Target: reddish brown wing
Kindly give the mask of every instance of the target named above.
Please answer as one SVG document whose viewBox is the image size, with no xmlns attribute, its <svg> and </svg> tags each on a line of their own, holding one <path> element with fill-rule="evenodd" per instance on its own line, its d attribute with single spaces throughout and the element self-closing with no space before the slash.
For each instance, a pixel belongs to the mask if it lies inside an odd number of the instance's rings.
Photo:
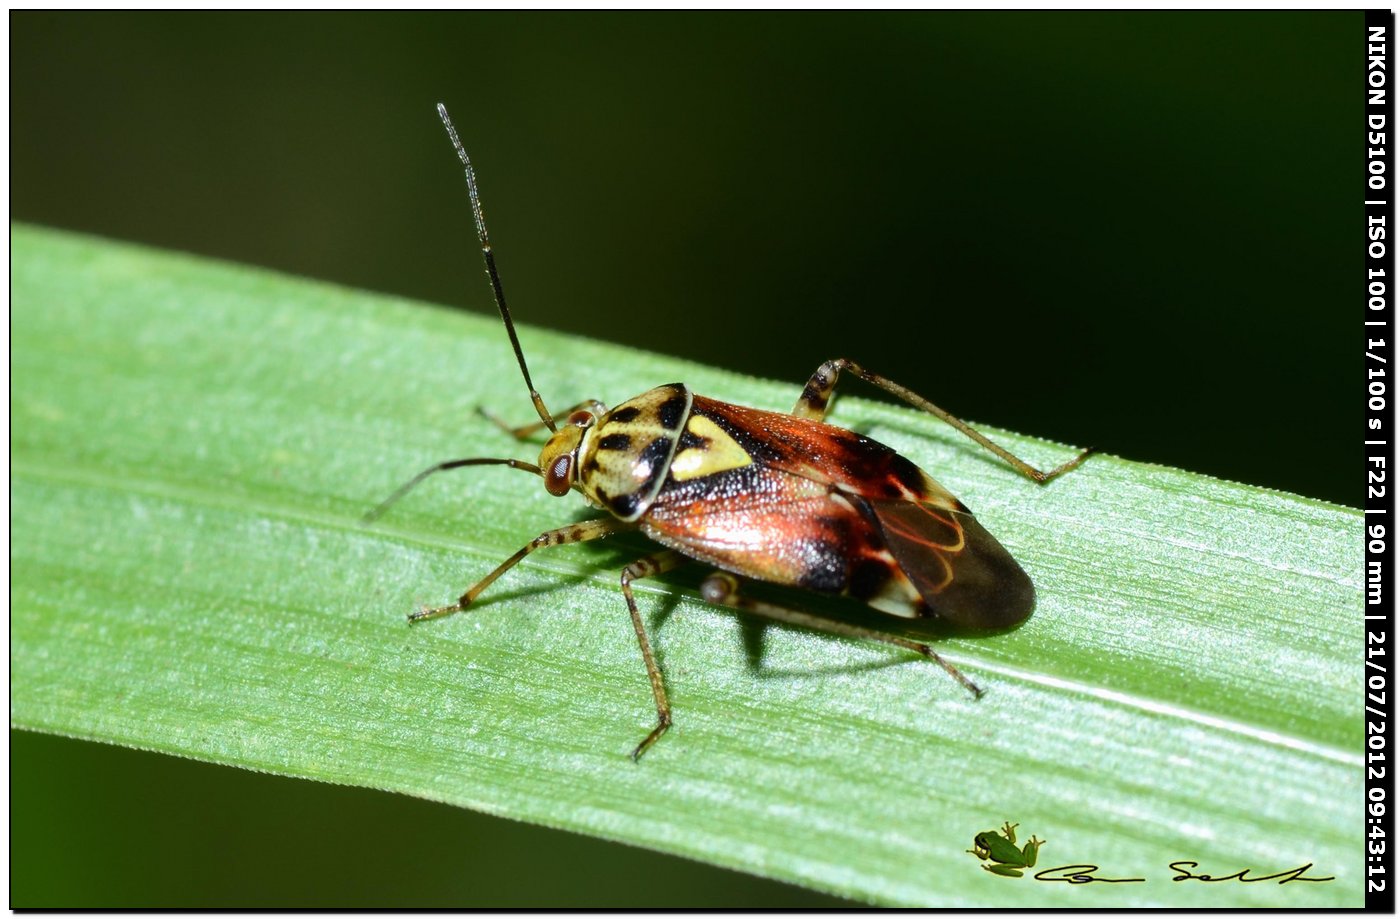
<svg viewBox="0 0 1400 919">
<path fill-rule="evenodd" d="M 873 499 L 912 499 L 954 511 L 967 511 L 958 499 L 909 461 L 883 444 L 842 428 L 785 414 L 751 409 L 695 395 L 691 415 L 709 419 L 728 434 L 756 463 L 820 483 L 837 485 L 847 493 Z"/>
<path fill-rule="evenodd" d="M 691 417 L 676 451 L 681 472 L 665 483 L 641 525 L 650 537 L 683 553 L 747 577 L 856 597 L 883 611 L 902 616 L 933 616 L 966 627 L 998 628 L 1024 620 L 1034 605 L 1034 590 L 1023 570 L 958 500 L 914 465 L 886 446 L 844 429 L 781 414 L 750 409 L 695 396 Z"/>
</svg>

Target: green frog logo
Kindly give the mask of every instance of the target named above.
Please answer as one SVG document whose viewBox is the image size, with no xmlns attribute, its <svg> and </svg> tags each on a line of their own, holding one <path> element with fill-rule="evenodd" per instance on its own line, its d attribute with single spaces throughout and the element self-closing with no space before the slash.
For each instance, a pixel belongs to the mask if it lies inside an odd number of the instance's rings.
<svg viewBox="0 0 1400 919">
<path fill-rule="evenodd" d="M 989 831 L 976 834 L 972 849 L 966 850 L 984 862 L 983 868 L 992 873 L 1008 877 L 1023 877 L 1023 869 L 1036 865 L 1038 850 L 1045 843 L 1033 835 L 1022 848 L 1017 849 L 1015 829 L 1019 824 L 1005 822 L 1001 832 Z"/>
</svg>

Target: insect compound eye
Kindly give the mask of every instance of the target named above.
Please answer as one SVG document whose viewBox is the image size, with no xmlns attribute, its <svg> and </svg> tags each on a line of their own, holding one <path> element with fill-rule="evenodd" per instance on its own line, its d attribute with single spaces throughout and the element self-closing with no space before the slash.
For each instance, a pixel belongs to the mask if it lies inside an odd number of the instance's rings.
<svg viewBox="0 0 1400 919">
<path fill-rule="evenodd" d="M 545 475 L 545 487 L 550 494 L 556 496 L 562 496 L 568 493 L 571 487 L 572 475 L 572 454 L 562 454 L 549 467 Z"/>
<path fill-rule="evenodd" d="M 594 417 L 591 412 L 584 410 L 579 410 L 572 413 L 567 419 L 567 425 L 586 426 L 593 424 Z"/>
</svg>

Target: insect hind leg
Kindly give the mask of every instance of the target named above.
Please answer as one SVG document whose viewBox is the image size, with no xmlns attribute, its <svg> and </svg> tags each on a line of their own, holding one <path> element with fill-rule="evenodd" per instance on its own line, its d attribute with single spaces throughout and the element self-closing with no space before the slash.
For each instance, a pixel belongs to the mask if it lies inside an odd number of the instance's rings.
<svg viewBox="0 0 1400 919">
<path fill-rule="evenodd" d="M 969 425 L 905 387 L 885 377 L 866 370 L 848 359 L 840 358 L 824 362 L 809 380 L 792 413 L 796 417 L 817 421 L 824 420 L 832 394 L 843 370 L 848 371 L 917 408 L 933 414 L 1006 462 L 1023 475 L 1040 484 L 1044 484 L 1077 467 L 1097 449 L 1092 446 L 1070 460 L 1048 471 L 1043 471 L 1031 465 L 994 442 Z"/>
<path fill-rule="evenodd" d="M 657 710 L 658 723 L 634 750 L 631 758 L 635 761 L 667 731 L 671 724 L 671 712 L 661 672 L 656 660 L 631 587 L 633 581 L 669 571 L 685 561 L 684 557 L 671 550 L 665 550 L 645 557 L 627 566 L 621 574 L 620 582 L 647 672 Z"/>
<path fill-rule="evenodd" d="M 809 379 L 792 412 L 795 417 L 819 422 L 825 419 L 830 398 L 835 388 L 841 369 L 850 366 L 850 362 L 843 359 L 835 359 L 824 362 Z"/>
<path fill-rule="evenodd" d="M 932 650 L 928 645 L 832 619 L 817 616 L 798 610 L 745 597 L 740 593 L 738 580 L 734 575 L 720 571 L 709 575 L 701 584 L 701 595 L 707 601 L 781 622 L 845 637 L 875 641 L 912 651 L 938 664 L 955 680 L 975 696 L 980 697 L 983 691 L 957 668 Z"/>
</svg>

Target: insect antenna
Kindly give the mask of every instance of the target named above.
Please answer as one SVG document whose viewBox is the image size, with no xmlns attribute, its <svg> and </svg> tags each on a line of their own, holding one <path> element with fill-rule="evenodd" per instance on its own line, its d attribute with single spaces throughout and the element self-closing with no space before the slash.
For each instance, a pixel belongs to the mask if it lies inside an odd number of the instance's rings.
<svg viewBox="0 0 1400 919">
<path fill-rule="evenodd" d="M 496 304 L 503 320 L 525 381 L 538 414 L 544 424 L 552 432 L 557 431 L 556 426 L 540 395 L 533 385 L 523 353 L 506 302 L 496 266 L 485 223 L 483 210 L 472 164 L 444 105 L 438 102 L 437 110 L 464 169 L 475 224 Z"/>
<path fill-rule="evenodd" d="M 442 462 L 427 468 L 399 487 L 387 498 L 362 518 L 362 523 L 368 524 L 373 522 L 385 513 L 389 508 L 430 475 L 452 469 L 477 465 L 504 465 L 538 475 L 543 474 L 538 466 L 524 461 L 508 458 L 468 458 Z"/>
</svg>

